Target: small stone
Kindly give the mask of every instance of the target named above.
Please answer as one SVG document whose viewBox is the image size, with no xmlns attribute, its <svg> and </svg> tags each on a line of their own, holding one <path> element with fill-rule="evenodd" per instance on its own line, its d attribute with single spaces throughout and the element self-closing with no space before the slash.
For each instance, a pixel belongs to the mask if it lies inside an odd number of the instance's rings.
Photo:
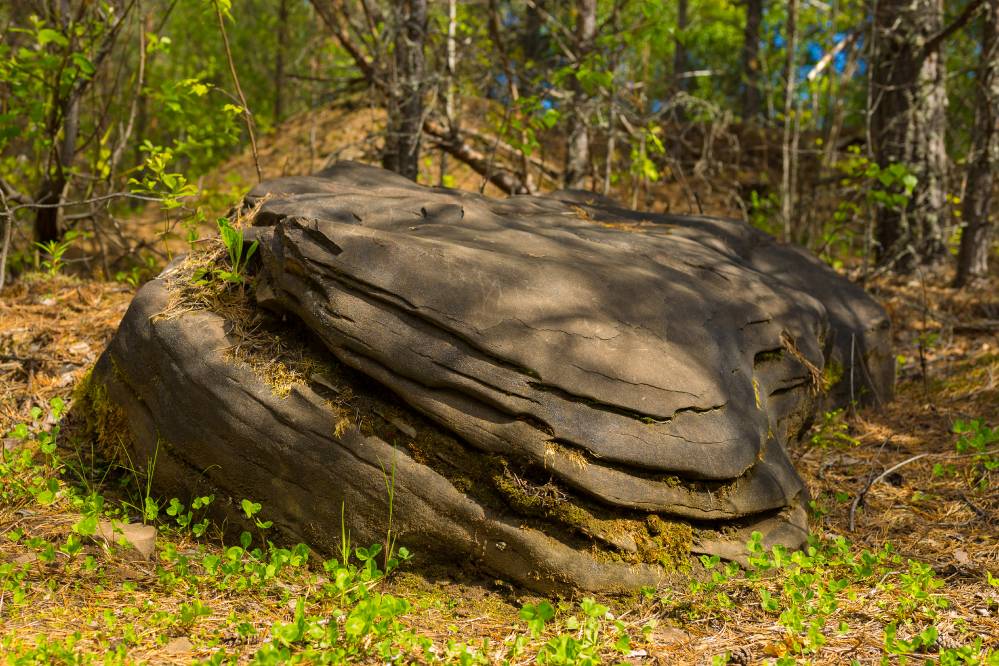
<svg viewBox="0 0 999 666">
<path fill-rule="evenodd" d="M 671 644 L 685 642 L 690 640 L 690 636 L 688 632 L 676 627 L 668 626 L 661 626 L 656 628 L 653 634 L 653 641 L 657 644 Z"/>
<path fill-rule="evenodd" d="M 55 384 L 56 387 L 60 388 L 68 386 L 74 383 L 76 374 L 75 372 L 69 371 L 61 374 Z"/>
<path fill-rule="evenodd" d="M 149 560 L 155 551 L 156 528 L 148 525 L 125 523 L 117 520 L 113 521 L 99 521 L 97 535 L 110 544 L 120 544 L 122 540 L 133 548 L 137 555 L 145 560 Z"/>
<path fill-rule="evenodd" d="M 69 352 L 74 355 L 84 355 L 89 353 L 91 349 L 90 345 L 86 341 L 82 341 L 73 344 L 68 347 Z"/>
<path fill-rule="evenodd" d="M 19 565 L 30 564 L 34 562 L 38 559 L 36 554 L 32 552 L 28 552 L 18 556 L 19 557 L 14 558 L 13 562 Z"/>
<path fill-rule="evenodd" d="M 164 650 L 169 654 L 174 655 L 179 655 L 188 653 L 193 651 L 194 647 L 190 640 L 186 637 L 179 637 L 171 640 L 164 646 Z"/>
</svg>

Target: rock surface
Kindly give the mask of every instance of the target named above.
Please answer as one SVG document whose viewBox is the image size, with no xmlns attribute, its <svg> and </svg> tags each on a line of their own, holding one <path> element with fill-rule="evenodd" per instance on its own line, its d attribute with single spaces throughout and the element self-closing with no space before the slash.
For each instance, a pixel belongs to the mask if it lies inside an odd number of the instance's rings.
<svg viewBox="0 0 999 666">
<path fill-rule="evenodd" d="M 801 249 L 781 245 L 741 222 L 636 213 L 581 192 L 501 199 L 420 186 L 380 169 L 344 162 L 317 175 L 265 182 L 248 195 L 261 262 L 254 284 L 256 303 L 277 314 L 267 317 L 247 306 L 177 305 L 190 290 L 191 267 L 176 266 L 142 289 L 93 375 L 88 394 L 99 424 L 117 423 L 133 460 L 158 453 L 155 481 L 160 488 L 263 502 L 265 516 L 292 536 L 332 552 L 340 533 L 342 506 L 355 543 L 385 540 L 391 479 L 394 536 L 427 561 L 464 562 L 532 587 L 608 590 L 655 584 L 692 551 L 740 558 L 750 531 L 761 530 L 767 544 L 801 545 L 805 537 L 804 487 L 785 454 L 787 445 L 802 435 L 822 401 L 891 398 L 893 373 L 887 317 L 869 297 Z M 263 326 L 295 369 L 282 390 L 275 390 L 274 355 L 242 356 Z"/>
</svg>

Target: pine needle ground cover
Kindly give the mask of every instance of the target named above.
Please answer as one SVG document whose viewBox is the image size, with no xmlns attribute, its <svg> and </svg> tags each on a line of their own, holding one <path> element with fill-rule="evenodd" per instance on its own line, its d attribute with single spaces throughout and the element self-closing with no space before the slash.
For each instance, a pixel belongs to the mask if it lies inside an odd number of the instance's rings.
<svg viewBox="0 0 999 666">
<path fill-rule="evenodd" d="M 999 506 L 995 480 L 999 394 L 999 358 L 986 291 L 958 298 L 948 289 L 924 289 L 916 283 L 883 283 L 877 289 L 896 322 L 900 363 L 899 399 L 883 408 L 827 414 L 815 427 L 810 442 L 792 453 L 812 492 L 813 545 L 799 553 L 756 549 L 747 569 L 705 557 L 687 582 L 622 598 L 544 599 L 470 573 L 421 572 L 407 568 L 405 544 L 353 544 L 344 533 L 340 556 L 326 559 L 303 546 L 270 544 L 260 505 L 248 497 L 240 509 L 256 528 L 233 540 L 203 518 L 214 497 L 196 498 L 191 506 L 149 494 L 140 471 L 110 466 L 90 456 L 89 443 L 76 438 L 70 410 L 74 388 L 115 327 L 131 296 L 121 285 L 39 276 L 8 290 L 0 303 L 3 455 L 0 470 L 0 658 L 3 663 L 378 663 L 850 663 L 997 663 L 999 569 L 994 517 Z M 147 560 L 123 535 L 101 528 L 117 520 L 151 524 L 156 530 L 154 551 Z"/>
</svg>

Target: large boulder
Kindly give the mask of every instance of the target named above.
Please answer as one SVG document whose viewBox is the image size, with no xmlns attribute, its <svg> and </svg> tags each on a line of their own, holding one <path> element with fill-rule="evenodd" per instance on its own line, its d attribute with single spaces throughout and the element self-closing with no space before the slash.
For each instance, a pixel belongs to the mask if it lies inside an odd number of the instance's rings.
<svg viewBox="0 0 999 666">
<path fill-rule="evenodd" d="M 248 234 L 260 242 L 252 300 L 239 289 L 195 285 L 191 276 L 204 268 L 205 256 L 175 265 L 140 291 L 88 384 L 87 396 L 102 443 L 125 450 L 132 463 L 155 458 L 154 483 L 162 492 L 215 492 L 219 497 L 257 499 L 278 528 L 323 550 L 336 551 L 343 519 L 355 543 L 384 541 L 387 531 L 428 562 L 464 562 L 531 587 L 612 590 L 656 584 L 694 552 L 739 559 L 751 531 L 762 531 L 765 543 L 797 547 L 806 539 L 805 490 L 787 455 L 787 445 L 802 437 L 819 407 L 846 399 L 889 400 L 894 374 L 887 316 L 868 296 L 803 250 L 782 244 L 740 222 L 636 213 L 579 191 L 499 200 L 462 192 L 424 188 L 381 169 L 343 162 L 317 175 L 262 183 L 247 198 Z"/>
</svg>

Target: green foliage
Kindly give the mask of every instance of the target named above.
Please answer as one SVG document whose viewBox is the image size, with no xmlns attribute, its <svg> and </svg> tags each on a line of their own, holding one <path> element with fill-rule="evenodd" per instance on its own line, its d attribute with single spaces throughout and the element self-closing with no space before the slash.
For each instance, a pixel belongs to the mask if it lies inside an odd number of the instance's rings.
<svg viewBox="0 0 999 666">
<path fill-rule="evenodd" d="M 183 207 L 183 199 L 193 197 L 197 191 L 195 187 L 189 183 L 183 174 L 167 171 L 174 158 L 174 149 L 154 145 L 147 140 L 141 145 L 141 150 L 146 156 L 143 167 L 141 178 L 129 178 L 129 184 L 135 193 L 160 198 L 165 209 L 170 210 Z"/>
<path fill-rule="evenodd" d="M 554 609 L 549 602 L 544 601 L 536 605 L 532 604 L 525 604 L 520 611 L 520 618 L 525 621 L 533 636 L 538 637 L 542 632 L 547 622 L 553 619 L 555 615 Z"/>
<path fill-rule="evenodd" d="M 150 254 L 146 254 L 138 258 L 137 263 L 133 265 L 126 271 L 125 270 L 117 271 L 114 277 L 115 281 L 126 284 L 134 289 L 136 289 L 155 275 L 158 271 L 159 266 L 156 257 Z"/>
<path fill-rule="evenodd" d="M 834 163 L 833 167 L 842 193 L 830 220 L 822 226 L 820 242 L 822 258 L 835 267 L 842 267 L 842 258 L 850 255 L 856 237 L 862 237 L 867 234 L 879 208 L 901 211 L 907 208 L 918 179 L 905 164 L 897 163 L 882 167 L 862 153 L 859 146 L 851 146 L 846 157 Z"/>
<path fill-rule="evenodd" d="M 116 664 L 127 660 L 131 650 L 153 635 L 197 634 L 201 623 L 218 621 L 217 600 L 243 595 L 246 600 L 274 596 L 291 609 L 291 615 L 258 627 L 255 613 L 232 612 L 224 623 L 239 640 L 259 643 L 248 656 L 257 664 L 337 664 L 376 661 L 468 664 L 511 663 L 587 666 L 621 662 L 654 630 L 656 619 L 638 627 L 614 616 L 608 606 L 588 597 L 576 604 L 541 601 L 522 605 L 519 615 L 523 623 L 498 646 L 436 641 L 411 629 L 406 622 L 413 609 L 412 601 L 380 589 L 387 578 L 411 557 L 404 547 L 386 561 L 381 544 L 351 550 L 344 530 L 342 557 L 319 561 L 304 543 L 284 549 L 263 536 L 270 527 L 258 519 L 266 507 L 244 498 L 239 509 L 262 530 L 258 546 L 247 532 L 235 544 L 219 547 L 209 543 L 183 548 L 170 535 L 204 537 L 206 521 L 198 522 L 195 515 L 212 505 L 213 496 L 194 497 L 188 508 L 179 498 L 153 502 L 162 509 L 153 586 L 164 591 L 186 591 L 181 602 L 172 608 L 148 607 L 98 616 L 89 622 L 120 638 L 113 652 L 98 648 L 80 632 L 59 640 L 0 632 L 0 650 L 15 660 L 86 662 L 99 657 Z M 701 556 L 705 576 L 691 581 L 688 592 L 662 598 L 661 615 L 715 622 L 752 600 L 786 632 L 786 651 L 776 663 L 790 663 L 822 656 L 831 637 L 849 632 L 851 613 L 862 606 L 865 617 L 883 618 L 883 653 L 903 659 L 918 654 L 945 664 L 994 664 L 995 657 L 966 625 L 952 629 L 946 649 L 941 638 L 949 604 L 943 582 L 928 564 L 901 558 L 889 544 L 877 550 L 855 549 L 845 538 L 811 539 L 805 550 L 791 553 L 778 546 L 765 550 L 760 533 L 752 534 L 748 569 L 715 557 Z M 57 455 L 58 422 L 67 407 L 62 400 L 52 400 L 47 411 L 35 408 L 31 423 L 17 424 L 7 436 L 22 444 L 0 457 L 0 502 L 5 507 L 58 505 L 80 516 L 60 542 L 32 535 L 32 527 L 5 528 L 2 537 L 32 551 L 39 564 L 0 563 L 0 594 L 10 612 L 50 592 L 35 566 L 57 567 L 68 575 L 104 576 L 116 563 L 114 551 L 82 557 L 101 520 L 121 513 L 123 508 L 95 493 L 85 494 L 60 479 L 64 464 Z M 994 434 L 979 422 L 958 425 L 966 452 L 984 451 Z M 236 656 L 217 644 L 210 663 L 224 663 Z M 954 631 L 968 640 L 954 648 Z M 123 590 L 138 590 L 138 583 L 123 582 Z M 989 584 L 999 588 L 999 582 L 988 573 Z"/>
<path fill-rule="evenodd" d="M 908 654 L 919 652 L 937 656 L 941 663 L 992 664 L 994 654 L 983 650 L 981 638 L 973 638 L 968 645 L 953 649 L 938 645 L 938 623 L 946 617 L 941 613 L 950 605 L 943 591 L 944 583 L 929 565 L 913 560 L 903 560 L 888 543 L 876 551 L 854 549 L 844 537 L 822 539 L 810 537 L 808 546 L 802 551 L 789 552 L 778 545 L 766 551 L 760 533 L 755 532 L 749 543 L 749 568 L 744 569 L 732 563 L 722 566 L 718 557 L 701 556 L 702 564 L 709 575 L 706 580 L 691 582 L 689 595 L 665 600 L 672 613 L 683 616 L 724 618 L 733 605 L 733 599 L 750 593 L 757 598 L 761 609 L 786 630 L 788 652 L 777 663 L 792 663 L 820 653 L 832 634 L 842 634 L 852 631 L 847 619 L 858 604 L 870 608 L 885 621 L 885 653 L 890 654 Z M 902 641 L 898 631 L 903 627 L 910 638 Z"/>
<path fill-rule="evenodd" d="M 197 274 L 195 280 L 203 282 L 211 276 L 229 283 L 240 284 L 246 282 L 244 273 L 247 265 L 258 247 L 258 241 L 254 241 L 249 247 L 245 246 L 243 229 L 235 227 L 227 218 L 219 218 L 217 222 L 221 241 L 227 252 L 229 263 L 229 269 L 214 269 L 210 271 L 202 271 Z M 247 514 L 248 518 L 252 514 Z"/>
<path fill-rule="evenodd" d="M 849 433 L 850 428 L 845 418 L 845 413 L 842 408 L 821 413 L 821 421 L 813 426 L 810 441 L 812 445 L 822 448 L 851 448 L 859 445 L 860 441 Z"/>
<path fill-rule="evenodd" d="M 65 234 L 61 240 L 53 240 L 43 243 L 35 242 L 36 247 L 46 254 L 47 258 L 42 260 L 41 265 L 46 274 L 51 277 L 57 275 L 63 266 L 63 257 L 67 251 L 71 249 L 77 239 L 87 235 L 75 230 L 71 230 Z"/>
<path fill-rule="evenodd" d="M 957 453 L 970 457 L 971 463 L 971 474 L 974 478 L 974 485 L 980 490 L 985 490 L 991 488 L 992 473 L 999 468 L 999 428 L 987 427 L 982 419 L 974 419 L 969 421 L 957 420 L 954 425 L 953 430 L 959 436 L 955 446 Z"/>
<path fill-rule="evenodd" d="M 779 236 L 781 232 L 780 209 L 780 196 L 775 192 L 770 192 L 762 195 L 755 189 L 750 192 L 750 199 L 748 209 L 748 215 L 750 224 L 774 236 Z"/>
</svg>

